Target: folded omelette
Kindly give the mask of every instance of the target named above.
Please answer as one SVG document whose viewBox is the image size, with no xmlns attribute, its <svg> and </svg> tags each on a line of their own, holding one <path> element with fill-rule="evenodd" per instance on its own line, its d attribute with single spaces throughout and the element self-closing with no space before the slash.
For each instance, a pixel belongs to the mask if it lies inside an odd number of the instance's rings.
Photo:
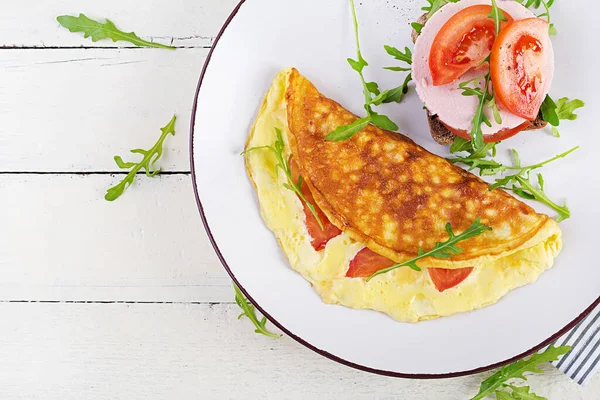
<svg viewBox="0 0 600 400">
<path fill-rule="evenodd" d="M 278 74 L 264 100 L 246 145 L 246 169 L 256 189 L 262 215 L 267 226 L 274 234 L 293 268 L 305 278 L 326 303 L 384 312 L 399 321 L 416 322 L 480 308 L 494 303 L 511 290 L 533 282 L 552 265 L 561 248 L 561 232 L 556 222 L 501 190 L 490 191 L 487 183 L 419 146 L 401 134 L 385 131 L 371 125 L 348 140 L 339 142 L 325 141 L 325 136 L 339 126 L 354 122 L 357 117 L 332 100 L 325 97 L 295 69 L 285 69 Z M 449 222 L 457 235 L 478 219 L 493 230 L 459 243 L 462 252 L 450 258 L 441 259 L 429 257 L 418 262 L 422 272 L 404 266 L 366 281 L 375 272 L 418 256 L 420 249 L 428 250 L 449 238 L 445 226 Z M 283 142 L 283 157 L 291 167 L 295 183 L 299 176 L 306 202 L 286 186 L 286 175 L 277 171 L 277 157 L 262 146 L 272 146 L 280 138 Z M 315 206 L 315 213 L 308 209 L 307 202 Z"/>
</svg>

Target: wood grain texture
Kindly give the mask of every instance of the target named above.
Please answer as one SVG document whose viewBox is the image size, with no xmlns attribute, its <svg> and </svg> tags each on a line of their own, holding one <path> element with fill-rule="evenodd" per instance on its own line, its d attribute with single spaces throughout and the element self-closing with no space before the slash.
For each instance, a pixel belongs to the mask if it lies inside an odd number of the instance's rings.
<svg viewBox="0 0 600 400">
<path fill-rule="evenodd" d="M 107 399 L 242 399 L 349 399 L 465 400 L 477 392 L 478 385 L 488 374 L 446 380 L 416 381 L 381 377 L 354 370 L 323 358 L 285 337 L 273 340 L 253 333 L 249 321 L 236 319 L 239 311 L 235 305 L 58 304 L 26 304 L 0 303 L 0 314 L 3 318 L 3 332 L 0 336 L 0 359 L 4 360 L 0 378 L 0 399 L 86 400 Z M 595 400 L 600 386 L 600 379 L 596 378 L 587 388 L 580 388 L 549 366 L 545 377 L 531 377 L 530 384 L 540 394 L 554 400 Z"/>
<path fill-rule="evenodd" d="M 223 22 L 237 4 L 239 0 L 203 0 L 199 1 L 179 0 L 150 0 L 142 2 L 134 0 L 110 0 L 99 2 L 68 0 L 46 1 L 25 0 L 16 2 L 5 2 L 0 13 L 0 47 L 37 47 L 41 48 L 64 47 L 97 47 L 132 46 L 125 42 L 100 41 L 95 43 L 88 39 L 84 39 L 82 34 L 74 34 L 61 27 L 55 19 L 60 15 L 77 15 L 84 12 L 88 17 L 98 20 L 109 18 L 121 29 L 128 32 L 134 31 L 144 39 L 177 46 L 207 47 L 211 45 Z"/>
<path fill-rule="evenodd" d="M 125 156 L 130 148 L 151 146 L 173 112 L 178 114 L 177 136 L 168 138 L 161 164 L 166 171 L 188 172 L 188 138 L 191 107 L 198 75 L 215 36 L 238 0 L 161 1 L 107 0 L 100 2 L 23 0 L 4 4 L 0 16 L 0 225 L 0 399 L 93 399 L 227 399 L 250 398 L 279 399 L 351 399 L 467 400 L 487 374 L 447 380 L 418 381 L 387 378 L 356 371 L 321 357 L 288 338 L 274 340 L 253 334 L 249 321 L 238 321 L 229 278 L 218 261 L 202 227 L 193 196 L 189 175 L 167 175 L 149 179 L 141 176 L 123 198 L 112 204 L 102 200 L 106 189 L 119 181 L 122 175 L 68 175 L 74 173 L 118 171 L 111 158 L 117 154 Z M 110 18 L 123 30 L 134 31 L 145 39 L 182 47 L 174 52 L 152 49 L 131 49 L 129 43 L 93 42 L 58 26 L 56 15 L 81 13 L 96 19 Z M 594 400 L 600 397 L 600 375 L 582 389 L 548 365 L 546 375 L 529 379 L 532 387 L 552 400 Z M 12 174 L 23 172 L 62 172 L 66 175 Z M 142 304 L 138 302 L 169 302 L 174 304 Z"/>
<path fill-rule="evenodd" d="M 0 50 L 0 87 L 2 91 L 0 100 L 0 172 L 31 171 L 71 172 L 94 171 L 119 171 L 112 158 L 117 154 L 135 161 L 140 155 L 130 155 L 129 150 L 141 147 L 147 149 L 154 145 L 160 134 L 160 128 L 167 124 L 174 113 L 178 116 L 175 137 L 170 136 L 165 143 L 165 152 L 159 163 L 165 171 L 189 171 L 189 127 L 193 100 L 199 75 L 207 54 L 208 49 L 179 49 L 175 51 L 148 49 L 108 49 L 76 50 L 48 50 Z"/>
<path fill-rule="evenodd" d="M 210 245 L 203 228 L 193 195 L 190 176 L 184 175 L 165 175 L 149 179 L 141 175 L 121 198 L 112 203 L 105 201 L 103 197 L 106 189 L 120 181 L 123 176 L 98 175 L 15 175 L 0 175 L 0 186 L 4 195 L 0 197 L 0 244 L 0 299 L 5 300 L 184 301 L 214 302 L 233 301 L 230 281 Z"/>
</svg>

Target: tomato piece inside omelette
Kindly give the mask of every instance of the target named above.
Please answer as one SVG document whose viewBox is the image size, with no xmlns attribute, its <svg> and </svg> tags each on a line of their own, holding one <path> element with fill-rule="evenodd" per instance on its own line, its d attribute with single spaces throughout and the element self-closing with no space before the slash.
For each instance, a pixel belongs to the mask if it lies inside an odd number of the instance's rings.
<svg viewBox="0 0 600 400">
<path fill-rule="evenodd" d="M 380 270 L 390 267 L 395 264 L 395 262 L 374 252 L 368 248 L 364 248 L 356 254 L 356 255 L 350 262 L 346 277 L 353 278 L 367 278 Z"/>
<path fill-rule="evenodd" d="M 306 226 L 311 238 L 311 244 L 316 251 L 319 251 L 325 249 L 327 243 L 333 238 L 341 234 L 341 231 L 336 226 L 332 224 L 322 211 L 316 204 L 311 192 L 308 186 L 304 180 L 302 180 L 301 191 L 306 200 L 314 206 L 318 216 L 323 225 L 324 229 L 321 228 L 318 221 L 305 202 L 302 201 L 304 212 L 306 219 Z M 300 176 L 298 166 L 294 159 L 290 156 L 289 161 L 293 181 L 298 182 Z"/>
<path fill-rule="evenodd" d="M 366 278 L 381 270 L 393 266 L 395 262 L 374 252 L 368 248 L 363 248 L 351 261 L 346 276 L 350 278 Z M 428 268 L 429 275 L 434 285 L 439 292 L 443 292 L 460 284 L 471 274 L 474 268 L 470 267 L 471 268 L 452 269 L 432 268 Z"/>
<path fill-rule="evenodd" d="M 454 269 L 428 268 L 429 275 L 436 288 L 439 292 L 443 292 L 456 286 L 463 282 L 473 271 L 473 267 L 468 268 Z"/>
</svg>

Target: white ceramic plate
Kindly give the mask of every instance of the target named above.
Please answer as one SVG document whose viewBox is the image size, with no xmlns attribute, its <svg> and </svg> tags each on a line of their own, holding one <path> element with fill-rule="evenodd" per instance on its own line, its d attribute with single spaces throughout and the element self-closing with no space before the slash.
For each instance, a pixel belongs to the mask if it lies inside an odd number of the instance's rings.
<svg viewBox="0 0 600 400">
<path fill-rule="evenodd" d="M 207 231 L 224 266 L 243 291 L 272 322 L 301 343 L 330 358 L 368 371 L 397 376 L 424 377 L 454 376 L 488 369 L 513 360 L 540 348 L 574 325 L 600 299 L 600 266 L 597 260 L 600 228 L 600 179 L 596 168 L 600 143 L 596 115 L 600 107 L 597 69 L 600 59 L 591 41 L 596 35 L 597 15 L 579 11 L 595 7 L 592 0 L 557 2 L 552 15 L 560 35 L 554 38 L 557 68 L 552 94 L 556 97 L 578 97 L 588 102 L 577 121 L 565 123 L 561 128 L 562 138 L 558 139 L 540 131 L 520 134 L 501 148 L 519 148 L 525 163 L 546 159 L 579 144 L 583 147 L 571 156 L 544 169 L 549 195 L 558 200 L 567 196 L 574 217 L 562 224 L 565 247 L 554 268 L 543 275 L 537 283 L 512 292 L 495 305 L 480 310 L 412 325 L 396 322 L 383 314 L 323 304 L 307 282 L 290 268 L 275 239 L 262 221 L 253 189 L 245 171 L 241 151 L 263 96 L 277 72 L 285 66 L 295 66 L 325 94 L 357 113 L 361 113 L 363 100 L 359 78 L 346 62 L 346 58 L 355 56 L 350 9 L 348 0 L 245 0 L 236 8 L 218 38 L 200 79 L 192 124 L 191 148 L 193 177 L 198 203 Z M 358 6 L 364 56 L 371 65 L 365 72 L 368 77 L 386 87 L 398 86 L 405 75 L 380 69 L 395 62 L 383 52 L 383 45 L 411 46 L 409 23 L 419 17 L 422 0 L 371 0 Z M 445 149 L 431 140 L 421 104 L 413 90 L 403 104 L 384 107 L 383 111 L 400 125 L 402 132 L 435 153 L 445 155 Z M 535 203 L 534 208 L 552 215 L 551 211 Z"/>
</svg>

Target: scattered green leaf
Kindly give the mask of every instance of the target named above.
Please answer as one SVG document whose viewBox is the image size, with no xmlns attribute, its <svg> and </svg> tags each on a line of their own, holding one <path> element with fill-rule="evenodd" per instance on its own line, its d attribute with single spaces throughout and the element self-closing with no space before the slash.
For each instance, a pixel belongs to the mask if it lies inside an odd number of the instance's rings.
<svg viewBox="0 0 600 400">
<path fill-rule="evenodd" d="M 584 102 L 578 99 L 569 100 L 567 97 L 560 98 L 557 103 L 548 95 L 547 95 L 541 107 L 542 118 L 552 126 L 551 133 L 554 137 L 560 137 L 560 134 L 557 128 L 560 124 L 560 120 L 576 120 L 579 116 L 573 112 L 585 106 Z"/>
<path fill-rule="evenodd" d="M 409 88 L 408 84 L 412 79 L 412 74 L 409 74 L 406 78 L 402 85 L 388 91 L 383 103 L 389 103 L 393 102 L 400 103 L 408 92 Z"/>
<path fill-rule="evenodd" d="M 565 97 L 558 99 L 556 111 L 558 116 L 560 120 L 576 120 L 578 117 L 578 115 L 574 113 L 574 111 L 585 106 L 584 102 L 578 99 L 570 100 Z"/>
<path fill-rule="evenodd" d="M 275 156 L 277 163 L 275 167 L 275 170 L 278 175 L 280 169 L 284 173 L 287 181 L 287 182 L 282 185 L 287 189 L 297 194 L 298 197 L 304 202 L 318 222 L 322 230 L 324 230 L 324 226 L 320 218 L 314 205 L 307 200 L 301 190 L 302 180 L 302 176 L 299 176 L 297 183 L 294 181 L 290 165 L 288 159 L 285 158 L 284 153 L 284 148 L 285 146 L 281 130 L 275 127 L 277 138 L 273 145 L 253 147 L 248 149 L 242 153 L 242 155 L 256 150 L 265 149 L 270 151 Z"/>
<path fill-rule="evenodd" d="M 552 98 L 547 94 L 542 104 L 540 109 L 542 114 L 542 118 L 546 121 L 553 126 L 559 126 L 560 122 L 559 117 L 557 113 L 557 105 Z"/>
<path fill-rule="evenodd" d="M 492 0 L 492 8 L 491 12 L 488 17 L 494 20 L 496 32 L 496 36 L 500 33 L 501 27 L 502 22 L 508 21 L 507 17 L 505 16 L 503 12 L 497 5 L 496 0 Z"/>
<path fill-rule="evenodd" d="M 511 399 L 520 400 L 547 400 L 546 398 L 538 395 L 532 392 L 529 386 L 520 387 L 512 385 L 502 385 L 506 389 L 512 389 L 511 395 L 512 395 Z"/>
<path fill-rule="evenodd" d="M 90 37 L 93 42 L 105 39 L 110 39 L 114 42 L 121 41 L 125 41 L 140 47 L 150 47 L 167 49 L 175 51 L 175 47 L 165 45 L 158 43 L 146 41 L 137 36 L 134 32 L 127 33 L 118 29 L 113 22 L 107 19 L 105 23 L 101 23 L 91 19 L 81 13 L 78 17 L 65 15 L 57 17 L 59 24 L 71 32 L 83 32 L 85 38 Z"/>
<path fill-rule="evenodd" d="M 371 121 L 371 117 L 369 116 L 357 120 L 348 125 L 338 127 L 333 131 L 327 135 L 325 139 L 331 141 L 337 142 L 342 141 L 349 139 L 357 133 L 361 131 L 368 126 Z"/>
<path fill-rule="evenodd" d="M 482 382 L 479 393 L 470 400 L 480 400 L 496 392 L 503 384 L 512 379 L 517 379 L 526 380 L 525 373 L 530 372 L 540 374 L 544 372 L 538 367 L 542 364 L 549 362 L 555 361 L 561 356 L 569 352 L 572 347 L 566 346 L 556 347 L 553 344 L 541 353 L 537 353 L 526 359 L 520 360 L 512 364 L 502 367 L 499 371 Z"/>
<path fill-rule="evenodd" d="M 463 250 L 456 245 L 460 242 L 480 235 L 487 231 L 491 231 L 492 229 L 482 224 L 480 218 L 477 218 L 470 227 L 469 227 L 463 232 L 457 235 L 453 232 L 451 224 L 447 223 L 445 227 L 449 237 L 447 241 L 443 242 L 438 242 L 433 249 L 426 252 L 421 248 L 419 249 L 417 257 L 402 263 L 396 264 L 388 268 L 379 271 L 371 275 L 367 280 L 367 282 L 379 275 L 384 274 L 401 267 L 409 267 L 416 271 L 421 271 L 421 269 L 416 262 L 427 257 L 431 257 L 445 259 L 450 258 L 454 255 L 461 254 Z"/>
<path fill-rule="evenodd" d="M 549 24 L 549 35 L 556 35 L 557 31 L 554 25 L 551 21 L 550 11 L 550 7 L 553 5 L 555 0 L 514 0 L 523 5 L 527 8 L 533 8 L 537 10 L 543 8 L 544 12 L 536 16 L 540 18 L 546 17 Z"/>
<path fill-rule="evenodd" d="M 339 141 L 348 140 L 356 134 L 360 132 L 371 123 L 383 129 L 394 130 L 398 130 L 398 126 L 386 116 L 377 113 L 373 111 L 373 106 L 377 106 L 383 103 L 387 98 L 389 91 L 380 91 L 379 86 L 374 82 L 367 82 L 363 74 L 364 68 L 368 66 L 367 61 L 363 58 L 360 46 L 359 33 L 359 28 L 355 4 L 354 0 L 350 0 L 353 18 L 357 55 L 357 60 L 350 58 L 347 60 L 353 70 L 359 74 L 363 87 L 363 92 L 365 99 L 364 107 L 367 112 L 367 117 L 361 118 L 345 126 L 338 127 L 326 136 L 326 140 Z"/>
<path fill-rule="evenodd" d="M 397 60 L 406 63 L 410 65 L 412 65 L 412 54 L 411 50 L 407 47 L 405 47 L 404 52 L 392 46 L 386 45 L 385 44 L 384 48 L 386 52 Z"/>
<path fill-rule="evenodd" d="M 516 174 L 506 176 L 502 178 L 498 178 L 494 184 L 490 186 L 489 190 L 494 190 L 500 188 L 505 190 L 512 191 L 519 196 L 529 200 L 536 200 L 549 206 L 559 214 L 556 222 L 560 222 L 569 218 L 571 214 L 566 204 L 560 206 L 550 199 L 545 193 L 543 176 L 538 173 L 538 183 L 539 187 L 535 187 L 530 180 L 530 176 L 531 172 L 544 166 L 560 158 L 563 158 L 580 148 L 575 147 L 546 161 L 526 167 L 521 167 L 519 156 L 516 150 L 512 150 L 515 160 L 515 165 L 512 167 L 505 167 L 505 169 L 518 170 Z"/>
<path fill-rule="evenodd" d="M 371 113 L 371 123 L 379 128 L 384 130 L 397 131 L 399 128 L 390 118 L 384 115 L 379 114 L 375 113 Z"/>
<path fill-rule="evenodd" d="M 243 294 L 235 283 L 233 285 L 235 293 L 235 298 L 236 304 L 244 311 L 237 317 L 240 319 L 245 316 L 253 323 L 256 328 L 255 333 L 261 334 L 268 337 L 275 338 L 280 338 L 282 335 L 269 332 L 266 328 L 267 319 L 264 317 L 260 320 L 258 319 L 254 305 L 251 304 L 249 300 L 245 298 Z"/>
<path fill-rule="evenodd" d="M 412 22 L 411 25 L 415 31 L 419 34 L 420 34 L 424 26 L 424 25 L 418 22 Z"/>
<path fill-rule="evenodd" d="M 428 12 L 427 17 L 428 19 L 432 17 L 437 11 L 445 5 L 449 3 L 455 3 L 459 1 L 460 0 L 426 0 L 429 4 L 426 6 L 422 7 L 422 10 Z"/>
<path fill-rule="evenodd" d="M 165 127 L 161 128 L 162 133 L 156 144 L 150 150 L 136 149 L 131 150 L 131 153 L 140 154 L 144 157 L 139 163 L 131 162 L 124 162 L 120 156 L 115 156 L 114 159 L 118 167 L 124 169 L 131 169 L 125 178 L 117 185 L 108 189 L 105 198 L 108 201 L 113 201 L 120 197 L 124 192 L 133 182 L 138 172 L 143 168 L 148 177 L 152 177 L 160 173 L 161 169 L 154 169 L 154 165 L 162 155 L 164 141 L 169 134 L 175 135 L 175 129 L 176 115 L 171 120 Z"/>
</svg>

